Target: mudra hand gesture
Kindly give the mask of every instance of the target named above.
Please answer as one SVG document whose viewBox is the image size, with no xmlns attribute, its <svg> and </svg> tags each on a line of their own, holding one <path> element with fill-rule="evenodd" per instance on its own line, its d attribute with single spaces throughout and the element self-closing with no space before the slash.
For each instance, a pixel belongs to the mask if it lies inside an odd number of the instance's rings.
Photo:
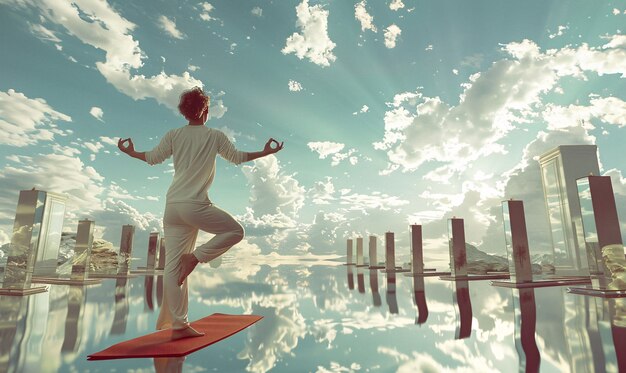
<svg viewBox="0 0 626 373">
<path fill-rule="evenodd" d="M 264 148 L 263 152 L 268 155 L 273 154 L 281 150 L 283 147 L 284 142 L 279 143 L 279 142 L 272 138 L 270 138 L 265 145 Z M 276 148 L 272 147 L 273 142 L 274 144 L 275 142 L 276 146 Z"/>
<path fill-rule="evenodd" d="M 134 152 L 134 145 L 131 139 L 131 138 L 124 139 L 120 138 L 118 142 L 118 148 L 123 152 L 128 154 Z M 125 146 L 124 143 L 125 143 L 128 142 L 128 145 Z"/>
</svg>

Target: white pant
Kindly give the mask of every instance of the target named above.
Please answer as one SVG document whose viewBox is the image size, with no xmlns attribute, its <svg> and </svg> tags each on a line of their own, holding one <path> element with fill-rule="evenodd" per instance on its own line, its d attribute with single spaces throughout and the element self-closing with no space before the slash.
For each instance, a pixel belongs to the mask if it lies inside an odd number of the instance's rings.
<svg viewBox="0 0 626 373">
<path fill-rule="evenodd" d="M 244 228 L 228 213 L 210 204 L 185 203 L 177 202 L 166 204 L 163 220 L 166 258 L 164 272 L 164 297 L 157 323 L 157 329 L 173 328 L 177 329 L 184 328 L 188 325 L 188 284 L 186 279 L 181 287 L 177 285 L 181 268 L 181 255 L 192 252 L 200 262 L 205 263 L 218 257 L 244 238 Z M 214 237 L 194 250 L 198 230 L 214 234 Z"/>
</svg>

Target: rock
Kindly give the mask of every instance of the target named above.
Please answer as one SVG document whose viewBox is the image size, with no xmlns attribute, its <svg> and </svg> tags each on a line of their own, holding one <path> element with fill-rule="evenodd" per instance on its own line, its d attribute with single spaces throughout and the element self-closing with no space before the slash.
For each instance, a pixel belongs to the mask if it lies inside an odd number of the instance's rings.
<svg viewBox="0 0 626 373">
<path fill-rule="evenodd" d="M 624 247 L 621 245 L 615 244 L 617 245 L 608 245 L 602 248 L 602 256 L 606 267 L 609 272 L 605 275 L 608 277 L 610 276 L 612 281 L 606 286 L 612 290 L 626 290 L 626 258 L 624 254 Z"/>
</svg>

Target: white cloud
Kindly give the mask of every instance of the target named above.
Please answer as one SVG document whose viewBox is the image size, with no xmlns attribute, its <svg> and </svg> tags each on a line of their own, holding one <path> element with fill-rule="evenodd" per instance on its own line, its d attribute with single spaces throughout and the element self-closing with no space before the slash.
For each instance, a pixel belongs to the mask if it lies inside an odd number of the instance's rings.
<svg viewBox="0 0 626 373">
<path fill-rule="evenodd" d="M 293 53 L 300 59 L 307 58 L 312 62 L 320 66 L 329 66 L 336 58 L 332 51 L 336 45 L 330 40 L 327 29 L 329 12 L 320 5 L 308 6 L 308 0 L 303 0 L 296 8 L 297 17 L 296 26 L 302 31 L 299 33 L 294 33 L 287 38 L 285 47 L 281 50 L 283 54 L 288 54 Z"/>
<path fill-rule="evenodd" d="M 121 92 L 136 100 L 151 98 L 175 110 L 178 103 L 180 92 L 194 86 L 202 86 L 202 82 L 192 77 L 186 71 L 180 75 L 169 75 L 164 72 L 148 77 L 134 72 L 143 66 L 143 60 L 147 57 L 131 34 L 137 26 L 123 17 L 106 2 L 95 0 L 83 0 L 71 2 L 40 0 L 34 0 L 29 2 L 19 2 L 11 5 L 18 7 L 27 7 L 31 6 L 37 9 L 45 21 L 63 26 L 69 34 L 76 37 L 84 43 L 92 46 L 105 52 L 105 61 L 96 62 L 96 68 L 104 76 L 106 80 Z"/>
<path fill-rule="evenodd" d="M 402 0 L 392 0 L 389 5 L 389 8 L 394 11 L 396 11 L 405 7 L 405 5 Z"/>
<path fill-rule="evenodd" d="M 357 115 L 363 113 L 365 113 L 369 111 L 369 107 L 367 105 L 363 105 L 359 111 L 355 112 L 353 112 L 353 115 Z"/>
<path fill-rule="evenodd" d="M 162 14 L 158 19 L 158 26 L 169 35 L 174 38 L 179 39 L 183 39 L 187 36 L 179 30 L 176 25 L 175 21 L 170 19 Z"/>
<path fill-rule="evenodd" d="M 100 139 L 103 143 L 114 146 L 117 146 L 118 140 L 118 139 L 113 138 L 105 136 L 101 136 Z"/>
<path fill-rule="evenodd" d="M 306 145 L 313 151 L 318 153 L 320 159 L 324 159 L 330 155 L 340 152 L 346 145 L 341 143 L 336 143 L 328 141 L 322 142 L 310 142 Z"/>
<path fill-rule="evenodd" d="M 459 73 L 460 72 L 456 69 L 453 69 L 452 71 L 454 75 L 458 75 Z"/>
<path fill-rule="evenodd" d="M 301 83 L 298 82 L 293 80 L 289 80 L 288 85 L 289 91 L 296 92 L 298 92 L 302 90 L 303 89 Z"/>
<path fill-rule="evenodd" d="M 195 65 L 189 64 L 188 66 L 188 70 L 194 72 L 200 69 L 199 67 Z"/>
<path fill-rule="evenodd" d="M 33 24 L 29 23 L 29 28 L 31 32 L 38 38 L 44 41 L 49 41 L 55 43 L 60 43 L 61 41 L 54 32 L 48 29 L 40 24 Z"/>
<path fill-rule="evenodd" d="M 93 117 L 100 121 L 104 121 L 102 119 L 103 115 L 103 111 L 101 108 L 97 107 L 92 107 L 89 112 Z"/>
<path fill-rule="evenodd" d="M 7 92 L 0 92 L 0 130 L 3 134 L 0 138 L 0 144 L 22 147 L 35 144 L 40 141 L 46 141 L 53 140 L 55 134 L 64 135 L 66 132 L 57 128 L 56 121 L 72 122 L 71 117 L 55 110 L 42 98 L 38 98 L 32 99 L 10 88 Z"/>
<path fill-rule="evenodd" d="M 89 150 L 93 153 L 98 153 L 100 149 L 102 149 L 104 146 L 99 142 L 92 142 L 86 141 L 82 143 L 82 145 L 83 147 Z"/>
<path fill-rule="evenodd" d="M 363 0 L 356 4 L 355 5 L 355 18 L 360 22 L 362 31 L 369 30 L 374 31 L 372 32 L 377 32 L 377 29 L 373 22 L 373 16 L 368 13 L 366 7 L 366 0 Z"/>
<path fill-rule="evenodd" d="M 401 34 L 401 30 L 397 25 L 393 24 L 389 26 L 384 30 L 384 42 L 386 47 L 392 49 L 390 48 L 395 48 L 396 44 L 397 37 Z"/>
<path fill-rule="evenodd" d="M 258 17 L 262 17 L 262 15 L 263 9 L 257 6 L 253 8 L 252 7 L 251 14 Z"/>
<path fill-rule="evenodd" d="M 250 206 L 247 220 L 253 222 L 257 226 L 265 225 L 283 228 L 294 226 L 299 211 L 303 205 L 305 190 L 294 177 L 294 175 L 281 171 L 280 163 L 276 157 L 272 155 L 255 160 L 253 166 L 243 166 L 242 170 L 250 186 Z"/>
<path fill-rule="evenodd" d="M 87 213 L 91 211 L 97 211 L 103 208 L 100 197 L 104 189 L 102 183 L 104 179 L 93 167 L 87 166 L 77 157 L 60 154 L 40 154 L 31 157 L 23 156 L 15 158 L 13 162 L 0 171 L 0 181 L 3 187 L 0 193 L 0 207 L 3 211 L 2 216 L 7 216 L 4 214 L 14 212 L 16 202 L 20 191 L 33 188 L 63 194 L 69 197 L 67 204 L 69 209 L 76 212 Z"/>
<path fill-rule="evenodd" d="M 549 38 L 552 39 L 563 35 L 565 30 L 569 29 L 569 26 L 567 26 L 559 25 L 557 31 L 554 33 L 548 35 Z"/>
<path fill-rule="evenodd" d="M 210 14 L 214 9 L 213 5 L 207 2 L 205 2 L 200 4 L 201 8 L 201 11 L 200 18 L 207 22 L 212 20 L 216 20 Z"/>
<path fill-rule="evenodd" d="M 473 74 L 465 84 L 458 105 L 450 106 L 438 97 L 425 97 L 420 91 L 403 93 L 396 96 L 385 116 L 385 134 L 383 140 L 374 144 L 377 149 L 386 150 L 389 161 L 388 171 L 402 167 L 404 171 L 414 170 L 424 163 L 435 160 L 444 164 L 436 172 L 447 178 L 464 170 L 475 160 L 493 154 L 503 153 L 506 149 L 497 142 L 518 126 L 537 116 L 535 109 L 541 105 L 542 95 L 554 89 L 561 76 L 572 76 L 579 79 L 585 79 L 584 70 L 592 71 L 599 74 L 626 73 L 626 66 L 619 62 L 626 58 L 626 50 L 612 47 L 621 43 L 614 37 L 600 50 L 583 45 L 577 49 L 565 48 L 541 53 L 537 45 L 527 40 L 519 43 L 509 43 L 502 48 L 514 59 L 504 59 L 496 62 L 485 72 Z M 615 121 L 622 126 L 623 101 L 616 98 L 595 99 L 591 112 L 600 114 L 604 109 L 609 111 L 600 118 Z"/>
<path fill-rule="evenodd" d="M 370 210 L 390 210 L 397 207 L 408 205 L 409 201 L 396 196 L 391 196 L 387 194 L 378 192 L 374 192 L 371 194 L 363 194 L 355 193 L 343 195 L 340 198 L 340 205 L 346 205 L 348 210 L 355 210 L 359 211 Z"/>
</svg>

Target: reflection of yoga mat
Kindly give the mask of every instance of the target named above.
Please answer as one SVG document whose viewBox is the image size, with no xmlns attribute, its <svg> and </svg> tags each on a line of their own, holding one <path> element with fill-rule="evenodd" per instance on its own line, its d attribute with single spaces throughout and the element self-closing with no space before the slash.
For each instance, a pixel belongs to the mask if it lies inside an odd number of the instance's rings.
<svg viewBox="0 0 626 373">
<path fill-rule="evenodd" d="M 104 350 L 94 354 L 88 355 L 88 360 L 98 360 L 132 358 L 173 357 L 184 356 L 228 337 L 242 330 L 260 320 L 263 316 L 249 315 L 229 315 L 216 313 L 191 323 L 195 329 L 206 334 L 200 337 L 187 338 L 171 341 L 171 329 L 163 330 L 116 344 Z"/>
</svg>

